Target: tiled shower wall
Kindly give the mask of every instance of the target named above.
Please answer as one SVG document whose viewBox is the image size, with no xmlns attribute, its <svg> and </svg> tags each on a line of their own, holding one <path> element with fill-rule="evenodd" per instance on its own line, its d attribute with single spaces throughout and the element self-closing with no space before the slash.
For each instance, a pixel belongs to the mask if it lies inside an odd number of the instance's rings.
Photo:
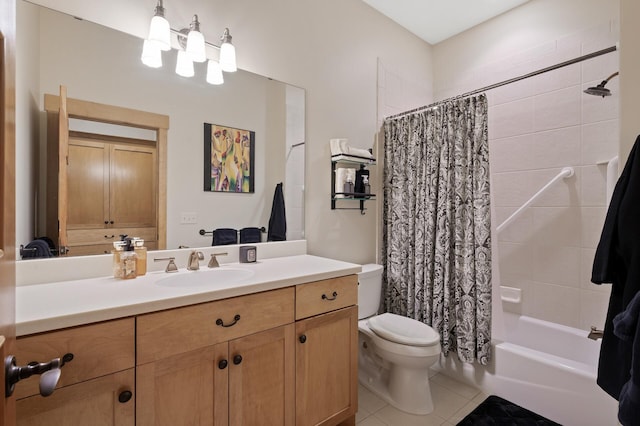
<svg viewBox="0 0 640 426">
<path fill-rule="evenodd" d="M 619 55 L 615 52 L 488 91 L 491 182 L 494 227 L 498 225 L 561 171 L 563 167 L 573 167 L 575 176 L 558 182 L 498 235 L 498 253 L 494 253 L 494 265 L 499 269 L 500 285 L 522 289 L 521 303 L 503 303 L 503 309 L 586 330 L 592 325 L 603 327 L 608 302 L 610 285 L 598 286 L 590 283 L 591 265 L 606 213 L 606 164 L 618 153 L 618 78 L 613 78 L 607 85 L 613 95 L 604 99 L 584 94 L 583 89 L 596 85 L 618 69 Z M 482 63 L 480 51 L 475 67 L 439 77 L 434 98 L 443 99 L 566 61 L 616 44 L 619 31 L 616 21 L 543 43 L 528 49 L 496 54 L 494 46 L 492 62 Z M 378 112 L 380 125 L 386 116 L 412 108 L 431 101 L 431 91 L 408 79 L 402 77 L 402 73 L 378 62 Z"/>
<path fill-rule="evenodd" d="M 503 303 L 504 309 L 557 323 L 585 329 L 592 325 L 603 328 L 610 287 L 590 284 L 591 266 L 606 213 L 606 163 L 618 154 L 618 79 L 614 78 L 607 85 L 614 96 L 604 98 L 586 95 L 582 90 L 596 85 L 618 69 L 619 55 L 615 52 L 488 91 L 491 187 L 495 226 L 502 222 L 565 167 L 574 167 L 574 177 L 559 181 L 498 235 L 498 253 L 493 255 L 500 272 L 500 285 L 522 289 L 521 303 Z M 527 73 L 614 45 L 618 39 L 618 27 L 615 22 L 545 43 L 450 77 L 446 89 L 436 94 L 439 99 Z"/>
</svg>

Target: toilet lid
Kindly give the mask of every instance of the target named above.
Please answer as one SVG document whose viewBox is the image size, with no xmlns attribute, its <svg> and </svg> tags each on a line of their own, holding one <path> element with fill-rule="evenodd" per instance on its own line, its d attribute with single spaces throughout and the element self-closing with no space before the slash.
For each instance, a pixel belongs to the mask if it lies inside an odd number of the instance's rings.
<svg viewBox="0 0 640 426">
<path fill-rule="evenodd" d="M 377 335 L 387 340 L 405 345 L 418 346 L 430 346 L 439 343 L 440 337 L 438 333 L 429 326 L 419 321 L 409 318 L 389 313 L 385 313 L 371 318 L 368 321 L 369 328 Z"/>
</svg>

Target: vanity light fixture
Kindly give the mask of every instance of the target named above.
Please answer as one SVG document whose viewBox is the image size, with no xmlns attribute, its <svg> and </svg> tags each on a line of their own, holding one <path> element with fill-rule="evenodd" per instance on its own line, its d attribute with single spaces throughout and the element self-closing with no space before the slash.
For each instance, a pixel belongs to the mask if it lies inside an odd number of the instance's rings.
<svg viewBox="0 0 640 426">
<path fill-rule="evenodd" d="M 176 34 L 179 47 L 176 66 L 176 74 L 185 77 L 192 77 L 194 73 L 194 62 L 207 62 L 206 45 L 220 50 L 219 61 L 209 59 L 207 66 L 207 72 L 206 81 L 211 84 L 222 85 L 224 80 L 222 72 L 237 72 L 235 48 L 231 42 L 232 38 L 227 27 L 220 38 L 221 45 L 217 46 L 206 41 L 200 30 L 200 23 L 197 15 L 194 15 L 189 27 L 179 30 L 172 29 L 164 16 L 165 11 L 162 0 L 158 0 L 154 15 L 151 22 L 148 40 L 144 41 L 141 59 L 144 64 L 150 67 L 157 68 L 162 66 L 161 51 L 166 51 L 171 49 L 170 33 Z"/>
</svg>

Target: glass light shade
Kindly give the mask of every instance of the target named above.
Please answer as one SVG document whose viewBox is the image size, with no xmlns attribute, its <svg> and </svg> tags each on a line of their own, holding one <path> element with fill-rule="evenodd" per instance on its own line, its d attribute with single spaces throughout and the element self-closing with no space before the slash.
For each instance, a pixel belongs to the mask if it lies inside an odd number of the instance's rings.
<svg viewBox="0 0 640 426">
<path fill-rule="evenodd" d="M 235 47 L 231 43 L 223 42 L 220 48 L 220 64 L 223 71 L 228 72 L 236 72 L 237 70 L 236 60 Z"/>
<path fill-rule="evenodd" d="M 170 38 L 170 24 L 163 16 L 155 15 L 151 21 L 149 32 L 148 40 L 152 42 L 157 45 L 160 50 L 167 51 L 171 49 Z"/>
<path fill-rule="evenodd" d="M 194 76 L 194 67 L 192 61 L 188 55 L 184 50 L 179 50 L 177 57 L 176 70 L 175 70 L 177 74 L 183 77 L 190 77 Z"/>
<path fill-rule="evenodd" d="M 143 48 L 141 57 L 141 61 L 147 66 L 154 68 L 158 68 L 162 66 L 162 57 L 160 48 L 154 43 L 148 40 L 144 40 Z"/>
<path fill-rule="evenodd" d="M 189 56 L 190 56 L 192 61 L 197 62 L 206 62 L 205 41 L 204 37 L 201 32 L 195 30 L 191 30 L 188 34 L 187 40 L 186 51 Z"/>
<path fill-rule="evenodd" d="M 210 84 L 216 85 L 220 85 L 224 83 L 223 75 L 221 67 L 219 62 L 212 60 L 208 60 L 206 81 Z"/>
</svg>

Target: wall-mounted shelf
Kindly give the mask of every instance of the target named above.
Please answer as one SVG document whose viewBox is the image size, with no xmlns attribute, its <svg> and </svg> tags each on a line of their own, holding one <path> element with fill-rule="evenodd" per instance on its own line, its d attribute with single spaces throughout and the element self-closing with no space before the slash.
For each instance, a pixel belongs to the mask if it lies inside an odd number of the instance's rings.
<svg viewBox="0 0 640 426">
<path fill-rule="evenodd" d="M 360 210 L 361 214 L 365 214 L 366 209 L 364 206 L 365 201 L 375 199 L 375 194 L 371 193 L 351 192 L 336 192 L 336 169 L 344 165 L 348 166 L 359 165 L 361 170 L 366 169 L 366 166 L 376 164 L 376 159 L 370 158 L 340 154 L 331 156 L 331 210 L 338 210 L 342 209 L 347 210 Z M 359 207 L 352 207 L 340 206 L 343 204 L 347 205 L 353 203 L 353 201 L 359 201 Z"/>
</svg>

